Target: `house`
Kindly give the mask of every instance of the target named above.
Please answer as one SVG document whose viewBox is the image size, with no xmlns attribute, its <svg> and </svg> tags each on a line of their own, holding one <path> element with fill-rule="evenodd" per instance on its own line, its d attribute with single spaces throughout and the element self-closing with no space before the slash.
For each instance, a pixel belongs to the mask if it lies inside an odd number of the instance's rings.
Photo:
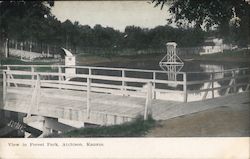
<svg viewBox="0 0 250 159">
<path fill-rule="evenodd" d="M 207 54 L 211 54 L 221 52 L 223 52 L 223 40 L 218 38 L 210 37 L 206 39 L 203 46 L 202 47 L 200 54 L 200 55 Z"/>
</svg>

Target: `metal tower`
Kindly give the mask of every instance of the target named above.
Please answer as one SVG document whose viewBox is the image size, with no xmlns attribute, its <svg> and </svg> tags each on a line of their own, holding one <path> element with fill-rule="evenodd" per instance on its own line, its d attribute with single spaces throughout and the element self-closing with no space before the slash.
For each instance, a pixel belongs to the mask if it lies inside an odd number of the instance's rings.
<svg viewBox="0 0 250 159">
<path fill-rule="evenodd" d="M 176 73 L 180 71 L 184 65 L 183 61 L 177 56 L 176 48 L 177 44 L 174 42 L 169 42 L 165 45 L 167 45 L 167 53 L 162 59 L 159 63 L 159 66 L 165 71 L 167 71 L 168 75 L 168 80 L 171 80 L 176 81 Z"/>
</svg>

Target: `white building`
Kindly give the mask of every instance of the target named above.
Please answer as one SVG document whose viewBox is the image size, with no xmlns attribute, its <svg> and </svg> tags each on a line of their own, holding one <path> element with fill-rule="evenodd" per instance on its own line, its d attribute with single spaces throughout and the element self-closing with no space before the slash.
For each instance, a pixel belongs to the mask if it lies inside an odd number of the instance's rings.
<svg viewBox="0 0 250 159">
<path fill-rule="evenodd" d="M 209 38 L 205 40 L 204 45 L 202 48 L 202 52 L 201 50 L 200 55 L 207 54 L 211 54 L 216 53 L 223 52 L 223 40 L 218 38 Z"/>
</svg>

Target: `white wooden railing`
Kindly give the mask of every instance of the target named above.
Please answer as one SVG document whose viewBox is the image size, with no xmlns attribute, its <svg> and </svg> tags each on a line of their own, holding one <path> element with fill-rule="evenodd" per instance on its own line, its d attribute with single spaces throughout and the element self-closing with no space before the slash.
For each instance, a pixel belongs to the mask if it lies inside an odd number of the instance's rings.
<svg viewBox="0 0 250 159">
<path fill-rule="evenodd" d="M 155 97 L 156 92 L 184 92 L 183 89 L 176 90 L 164 89 L 156 85 L 161 84 L 166 85 L 184 85 L 185 77 L 185 73 L 180 72 L 177 76 L 179 77 L 179 81 L 171 81 L 167 79 L 167 75 L 165 71 L 149 70 L 134 69 L 118 68 L 96 67 L 80 66 L 75 66 L 69 67 L 57 65 L 7 65 L 5 70 L 9 70 L 9 76 L 16 74 L 17 75 L 32 75 L 29 73 L 38 73 L 43 76 L 46 80 L 47 85 L 57 84 L 61 84 L 66 85 L 66 84 L 73 85 L 86 85 L 86 80 L 83 82 L 65 81 L 65 79 L 69 79 L 73 80 L 75 78 L 87 79 L 87 77 L 93 79 L 91 80 L 96 80 L 95 84 L 92 86 L 100 87 L 100 88 L 104 87 L 109 94 L 109 89 L 116 90 L 124 95 L 127 93 L 129 93 L 137 91 L 137 93 L 144 90 L 143 85 L 151 81 L 153 85 L 153 97 Z M 67 69 L 73 69 L 78 73 L 73 74 L 67 73 Z M 49 80 L 54 77 L 60 77 L 56 80 Z M 46 68 L 51 70 L 49 72 L 45 72 Z M 39 71 L 39 69 L 44 69 L 45 71 Z M 97 81 L 102 79 L 103 83 Z M 143 77 L 140 74 L 148 75 Z M 135 83 L 134 85 L 130 83 Z"/>
<path fill-rule="evenodd" d="M 10 86 L 11 83 L 14 86 L 29 85 L 33 87 L 39 75 L 41 83 L 41 87 L 61 89 L 66 89 L 82 91 L 87 91 L 88 87 L 93 92 L 97 92 L 128 96 L 145 97 L 146 84 L 151 83 L 152 85 L 152 99 L 158 99 L 157 95 L 167 93 L 171 95 L 181 94 L 183 103 L 189 101 L 189 96 L 196 93 L 203 93 L 201 100 L 209 99 L 208 95 L 210 92 L 212 98 L 218 97 L 214 93 L 220 91 L 220 96 L 226 95 L 239 92 L 239 88 L 243 91 L 249 91 L 250 79 L 250 72 L 249 68 L 242 68 L 227 70 L 216 72 L 181 72 L 177 73 L 177 81 L 168 80 L 167 72 L 163 71 L 120 68 L 94 67 L 84 66 L 75 66 L 69 67 L 58 65 L 6 65 L 4 72 L 6 75 L 6 85 Z M 194 74 L 201 77 L 203 73 L 207 78 L 202 80 L 192 79 L 188 78 Z M 202 88 L 199 86 L 198 88 L 194 87 L 196 85 L 202 85 L 207 86 Z M 217 82 L 224 83 L 223 84 L 215 86 Z M 67 69 L 71 69 L 71 73 L 67 73 Z M 179 86 L 173 89 L 172 85 Z M 81 81 L 74 81 L 75 78 Z M 26 75 L 26 78 L 22 77 Z M 164 99 L 168 101 L 168 98 Z"/>
<path fill-rule="evenodd" d="M 3 98 L 5 104 L 7 91 L 8 87 L 29 87 L 33 88 L 30 109 L 31 110 L 31 107 L 38 107 L 37 101 L 39 98 L 39 91 L 44 88 L 57 89 L 63 89 L 79 91 L 87 91 L 87 116 L 89 117 L 91 106 L 91 101 L 90 103 L 91 96 L 91 92 L 111 94 L 126 96 L 141 97 L 145 98 L 145 105 L 144 118 L 146 119 L 148 114 L 151 112 L 151 106 L 152 98 L 155 98 L 155 94 L 158 92 L 177 92 L 186 93 L 186 84 L 184 84 L 185 79 L 181 79 L 180 81 L 171 81 L 167 80 L 166 72 L 162 71 L 157 71 L 133 69 L 117 68 L 93 67 L 78 66 L 76 67 L 68 67 L 56 65 L 52 66 L 48 65 L 6 65 L 3 74 Z M 163 89 L 158 86 L 158 84 L 168 85 L 169 84 L 174 84 L 183 85 L 184 90 L 173 90 Z M 179 78 L 186 78 L 185 73 L 178 73 Z M 65 99 L 75 99 L 75 97 L 71 96 L 66 96 Z M 138 75 L 142 73 L 149 75 L 144 77 Z M 70 73 L 67 73 L 67 69 L 71 69 Z M 81 81 L 72 81 L 76 79 Z M 133 72 L 133 74 L 129 74 L 129 72 Z M 112 71 L 108 74 L 107 71 Z M 27 114 L 30 115 L 31 111 Z M 161 74 L 164 77 L 160 77 Z M 187 99 L 184 97 L 184 101 Z M 185 97 L 188 95 L 183 95 Z"/>
<path fill-rule="evenodd" d="M 0 65 L 0 85 L 2 85 L 3 79 L 3 68 L 1 64 Z"/>
<path fill-rule="evenodd" d="M 239 93 L 242 92 L 249 91 L 250 83 L 250 69 L 248 68 L 239 68 L 235 69 L 231 69 L 222 71 L 212 72 L 187 72 L 187 76 L 192 76 L 192 74 L 195 74 L 199 76 L 205 73 L 208 78 L 204 80 L 197 80 L 187 81 L 187 90 L 188 88 L 187 94 L 203 93 L 202 100 L 204 100 L 208 98 L 208 93 L 212 94 L 211 95 L 210 98 L 213 98 L 226 95 Z M 198 89 L 191 89 L 193 85 L 204 85 L 204 87 L 206 83 L 206 87 L 205 87 Z M 217 92 L 217 95 L 214 93 Z M 214 85 L 217 84 L 217 86 Z"/>
</svg>

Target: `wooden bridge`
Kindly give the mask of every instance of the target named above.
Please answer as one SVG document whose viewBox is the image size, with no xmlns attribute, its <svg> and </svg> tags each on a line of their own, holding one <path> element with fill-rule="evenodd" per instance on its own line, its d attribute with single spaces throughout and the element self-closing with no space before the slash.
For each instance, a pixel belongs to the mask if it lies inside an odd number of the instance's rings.
<svg viewBox="0 0 250 159">
<path fill-rule="evenodd" d="M 2 109 L 12 111 L 26 113 L 27 117 L 23 120 L 27 123 L 38 120 L 44 120 L 46 128 L 61 131 L 71 128 L 64 125 L 58 124 L 58 119 L 63 119 L 101 125 L 107 125 L 120 124 L 135 119 L 138 115 L 142 115 L 146 119 L 148 114 L 152 114 L 154 119 L 163 120 L 212 108 L 217 107 L 232 101 L 232 94 L 235 99 L 245 101 L 249 100 L 247 93 L 236 94 L 249 91 L 250 81 L 250 72 L 248 68 L 233 69 L 220 72 L 211 72 L 207 73 L 201 72 L 194 72 L 190 73 L 182 72 L 176 74 L 176 81 L 169 80 L 165 71 L 147 70 L 115 68 L 77 66 L 67 67 L 58 65 L 6 65 L 3 71 L 3 105 Z M 191 103 L 189 99 L 194 98 L 196 96 L 198 101 Z M 213 100 L 205 100 L 210 98 Z M 223 98 L 220 96 L 227 96 Z"/>
</svg>

